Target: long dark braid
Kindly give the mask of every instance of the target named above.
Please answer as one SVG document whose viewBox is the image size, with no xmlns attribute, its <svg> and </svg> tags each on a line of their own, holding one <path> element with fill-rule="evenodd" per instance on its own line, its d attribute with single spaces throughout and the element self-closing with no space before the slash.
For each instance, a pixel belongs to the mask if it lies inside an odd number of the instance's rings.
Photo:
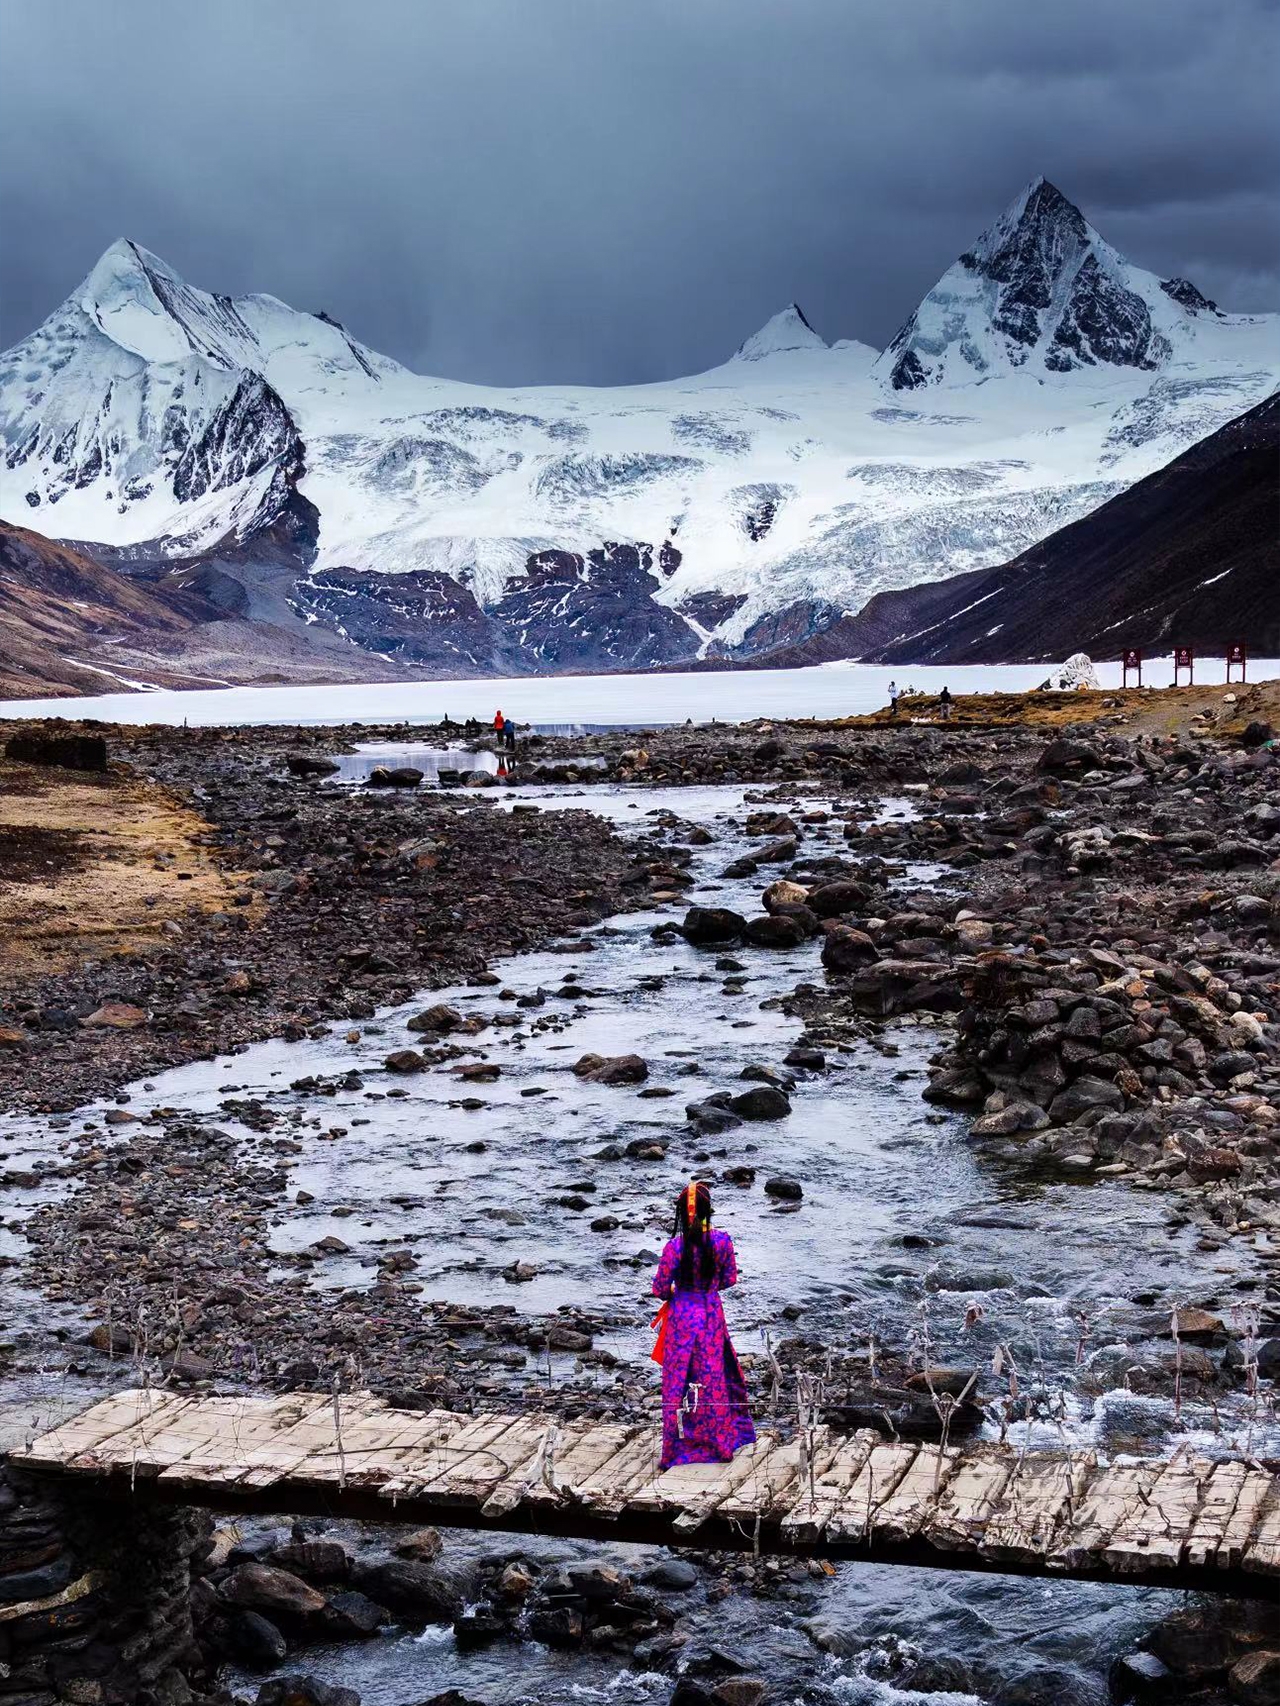
<svg viewBox="0 0 1280 1706">
<path fill-rule="evenodd" d="M 681 1239 L 681 1252 L 677 1267 L 676 1285 L 679 1290 L 709 1290 L 714 1272 L 714 1254 L 710 1230 L 712 1208 L 709 1188 L 705 1182 L 692 1182 L 677 1197 L 674 1234 Z"/>
</svg>

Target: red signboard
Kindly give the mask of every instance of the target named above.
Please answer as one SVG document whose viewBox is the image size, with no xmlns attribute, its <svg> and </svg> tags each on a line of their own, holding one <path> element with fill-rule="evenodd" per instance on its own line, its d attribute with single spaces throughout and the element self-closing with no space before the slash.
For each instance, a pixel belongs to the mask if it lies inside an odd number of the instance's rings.
<svg viewBox="0 0 1280 1706">
<path fill-rule="evenodd" d="M 1174 648 L 1174 685 L 1178 685 L 1179 672 L 1185 669 L 1188 675 L 1188 684 L 1193 684 L 1193 649 L 1188 646 L 1180 646 Z"/>
<path fill-rule="evenodd" d="M 1230 682 L 1232 678 L 1231 672 L 1233 667 L 1238 666 L 1240 670 L 1240 679 L 1243 683 L 1246 678 L 1246 656 L 1245 649 L 1242 643 L 1237 642 L 1228 645 L 1226 658 L 1227 670 L 1227 681 Z"/>
<path fill-rule="evenodd" d="M 1129 672 L 1136 672 L 1138 686 L 1142 685 L 1142 652 L 1135 648 L 1126 648 L 1122 656 L 1122 686 L 1127 688 Z"/>
</svg>

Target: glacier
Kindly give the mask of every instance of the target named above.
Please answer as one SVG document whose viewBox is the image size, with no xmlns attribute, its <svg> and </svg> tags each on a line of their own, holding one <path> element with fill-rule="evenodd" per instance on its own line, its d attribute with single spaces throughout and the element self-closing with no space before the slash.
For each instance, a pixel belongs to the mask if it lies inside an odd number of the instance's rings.
<svg viewBox="0 0 1280 1706">
<path fill-rule="evenodd" d="M 1035 179 L 938 281 L 885 352 L 851 340 L 827 344 L 792 302 L 713 370 L 674 380 L 615 388 L 540 386 L 506 390 L 420 376 L 362 345 L 328 315 L 302 312 L 267 294 L 232 299 L 191 287 L 157 257 L 128 240 L 112 244 L 77 290 L 31 335 L 0 356 L 0 517 L 139 572 L 230 576 L 251 614 L 257 601 L 427 673 L 642 668 L 708 657 L 757 657 L 816 632 L 879 592 L 1002 562 L 1093 508 L 1275 390 L 1280 366 L 1276 316 L 1225 314 L 1184 279 L 1162 280 L 1121 258 L 1054 186 Z M 340 621 L 359 607 L 359 634 Z"/>
</svg>

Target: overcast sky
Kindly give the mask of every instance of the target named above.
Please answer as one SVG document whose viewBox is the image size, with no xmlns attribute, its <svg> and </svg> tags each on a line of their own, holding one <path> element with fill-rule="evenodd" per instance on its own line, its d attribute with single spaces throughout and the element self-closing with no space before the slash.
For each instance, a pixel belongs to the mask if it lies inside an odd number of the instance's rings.
<svg viewBox="0 0 1280 1706">
<path fill-rule="evenodd" d="M 1229 310 L 1277 307 L 1276 0 L 680 0 L 20 0 L 0 0 L 0 343 L 19 339 L 64 298 L 113 239 L 124 234 L 153 250 L 195 285 L 228 293 L 270 291 L 300 308 L 329 310 L 363 341 L 421 371 L 489 382 L 622 382 L 671 376 L 712 366 L 793 297 L 823 335 L 885 343 L 940 273 L 1032 176 L 1044 171 L 1129 258 L 1162 274 L 1183 273 Z"/>
</svg>

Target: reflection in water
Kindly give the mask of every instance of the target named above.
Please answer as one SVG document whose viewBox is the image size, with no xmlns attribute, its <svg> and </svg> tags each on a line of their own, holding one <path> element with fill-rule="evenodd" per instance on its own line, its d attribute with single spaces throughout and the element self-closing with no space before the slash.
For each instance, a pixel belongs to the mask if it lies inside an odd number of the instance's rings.
<svg viewBox="0 0 1280 1706">
<path fill-rule="evenodd" d="M 362 744 L 354 753 L 334 755 L 340 768 L 332 780 L 348 784 L 365 782 L 377 767 L 391 770 L 408 767 L 421 771 L 425 782 L 436 783 L 442 770 L 463 773 L 483 772 L 490 775 L 499 774 L 500 760 L 493 752 L 452 746 L 436 747 L 412 743 L 379 742 Z"/>
</svg>

